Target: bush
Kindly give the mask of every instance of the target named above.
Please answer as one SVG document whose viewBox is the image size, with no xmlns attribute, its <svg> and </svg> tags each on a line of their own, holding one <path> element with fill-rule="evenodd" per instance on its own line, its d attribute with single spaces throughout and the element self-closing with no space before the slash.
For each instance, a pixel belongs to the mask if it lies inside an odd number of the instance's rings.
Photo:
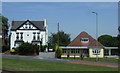
<svg viewBox="0 0 120 73">
<path fill-rule="evenodd" d="M 41 52 L 44 52 L 47 47 L 48 49 L 48 46 L 46 45 L 41 45 L 40 48 L 41 48 Z"/>
<path fill-rule="evenodd" d="M 19 51 L 16 49 L 18 48 L 13 47 L 12 50 L 13 48 L 15 52 Z"/>
<path fill-rule="evenodd" d="M 62 48 L 58 47 L 60 46 L 56 44 L 55 49 L 55 54 L 57 55 L 54 55 L 58 58 L 61 58 L 62 52 Z"/>
<path fill-rule="evenodd" d="M 39 51 L 39 50 L 38 46 L 34 44 L 28 43 L 29 42 L 25 43 L 22 43 L 18 48 L 17 46 L 16 52 L 21 55 L 32 55 L 36 53 L 37 55 Z"/>
<path fill-rule="evenodd" d="M 15 52 L 15 50 L 13 49 L 11 49 L 10 52 Z"/>
<path fill-rule="evenodd" d="M 7 46 L 3 45 L 2 48 L 2 52 L 6 52 L 6 51 L 10 50 L 10 47 L 6 45 Z"/>
<path fill-rule="evenodd" d="M 15 49 L 11 49 L 10 52 L 12 55 L 15 55 L 16 53 Z"/>
</svg>

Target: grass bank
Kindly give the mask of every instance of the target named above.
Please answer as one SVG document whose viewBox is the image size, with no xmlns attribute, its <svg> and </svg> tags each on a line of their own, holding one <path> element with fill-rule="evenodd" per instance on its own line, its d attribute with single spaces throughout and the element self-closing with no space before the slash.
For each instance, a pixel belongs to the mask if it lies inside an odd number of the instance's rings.
<svg viewBox="0 0 120 73">
<path fill-rule="evenodd" d="M 3 69 L 13 70 L 20 71 L 116 71 L 119 69 L 117 68 L 106 67 L 98 66 L 93 66 L 85 65 L 75 64 L 61 63 L 51 62 L 39 61 L 27 60 L 23 60 L 13 59 L 3 58 L 3 63 L 2 61 L 3 67 Z"/>
</svg>

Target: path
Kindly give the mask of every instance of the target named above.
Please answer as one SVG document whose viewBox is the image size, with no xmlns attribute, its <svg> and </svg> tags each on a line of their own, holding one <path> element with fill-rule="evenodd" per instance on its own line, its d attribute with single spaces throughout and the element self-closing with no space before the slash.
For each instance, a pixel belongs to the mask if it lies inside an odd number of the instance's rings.
<svg viewBox="0 0 120 73">
<path fill-rule="evenodd" d="M 77 62 L 66 62 L 68 63 L 75 64 L 79 64 L 88 65 L 101 66 L 111 67 L 116 68 L 119 66 L 117 65 L 104 64 L 94 63 L 89 63 Z"/>
<path fill-rule="evenodd" d="M 39 57 L 46 58 L 54 58 L 55 56 L 55 52 L 40 52 L 39 55 Z"/>
</svg>

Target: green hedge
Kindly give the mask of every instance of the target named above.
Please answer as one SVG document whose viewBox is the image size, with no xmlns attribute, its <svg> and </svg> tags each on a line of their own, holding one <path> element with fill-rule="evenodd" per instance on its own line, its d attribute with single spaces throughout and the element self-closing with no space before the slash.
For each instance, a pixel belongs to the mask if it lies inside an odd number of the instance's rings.
<svg viewBox="0 0 120 73">
<path fill-rule="evenodd" d="M 2 52 L 6 52 L 6 51 L 10 50 L 10 47 L 6 45 L 3 45 L 2 48 Z"/>
<path fill-rule="evenodd" d="M 27 43 L 22 43 L 20 46 L 15 49 L 18 54 L 21 55 L 32 55 L 36 53 L 37 54 L 39 54 L 39 47 L 37 45 L 26 42 Z"/>
</svg>

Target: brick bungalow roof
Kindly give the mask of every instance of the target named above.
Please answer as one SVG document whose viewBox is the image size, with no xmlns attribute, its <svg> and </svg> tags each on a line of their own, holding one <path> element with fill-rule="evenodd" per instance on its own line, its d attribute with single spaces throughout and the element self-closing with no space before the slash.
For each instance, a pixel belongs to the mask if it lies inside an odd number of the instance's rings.
<svg viewBox="0 0 120 73">
<path fill-rule="evenodd" d="M 71 41 L 71 43 L 66 46 L 73 47 L 71 46 L 76 47 L 74 46 L 79 47 L 95 47 L 96 46 L 96 42 L 98 42 L 98 46 L 100 47 L 104 47 L 102 44 L 92 37 L 87 33 L 85 32 L 81 32 L 75 39 Z M 89 42 L 87 43 L 83 43 L 81 42 L 81 38 L 88 38 L 89 40 Z"/>
</svg>

